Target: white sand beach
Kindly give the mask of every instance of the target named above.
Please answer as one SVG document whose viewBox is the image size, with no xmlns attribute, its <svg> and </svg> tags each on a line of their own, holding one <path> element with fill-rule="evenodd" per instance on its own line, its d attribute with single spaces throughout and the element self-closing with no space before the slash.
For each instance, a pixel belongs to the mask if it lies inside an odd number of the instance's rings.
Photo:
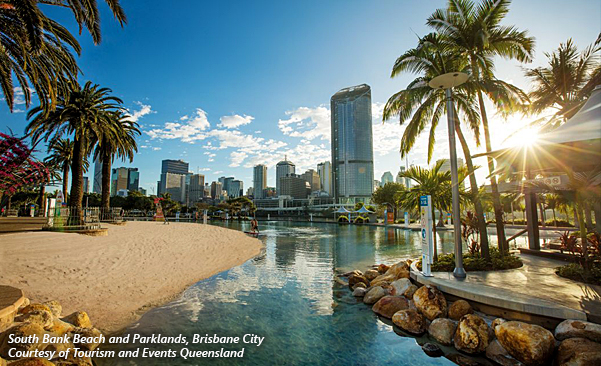
<svg viewBox="0 0 601 366">
<path fill-rule="evenodd" d="M 49 232 L 31 232 L 0 235 L 0 284 L 21 288 L 32 302 L 57 300 L 63 305 L 63 315 L 79 310 L 86 311 L 97 328 L 107 331 L 117 331 L 138 318 L 149 308 L 162 304 L 172 299 L 193 283 L 240 264 L 260 253 L 262 246 L 261 242 L 238 231 L 207 225 L 180 223 L 163 224 L 154 222 L 129 222 L 124 226 L 109 226 L 109 235 L 104 237 L 92 237 L 84 235 Z"/>
</svg>

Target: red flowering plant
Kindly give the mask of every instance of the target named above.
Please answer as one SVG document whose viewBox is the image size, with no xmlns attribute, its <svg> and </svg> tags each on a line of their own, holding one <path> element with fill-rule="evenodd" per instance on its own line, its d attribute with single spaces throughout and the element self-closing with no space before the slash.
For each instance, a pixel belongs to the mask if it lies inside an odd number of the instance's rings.
<svg viewBox="0 0 601 366">
<path fill-rule="evenodd" d="M 15 137 L 0 132 L 0 197 L 5 196 L 11 196 L 23 189 L 42 184 L 50 181 L 50 171 L 44 164 L 36 159 L 32 155 L 33 149 L 28 147 L 21 138 Z"/>
</svg>

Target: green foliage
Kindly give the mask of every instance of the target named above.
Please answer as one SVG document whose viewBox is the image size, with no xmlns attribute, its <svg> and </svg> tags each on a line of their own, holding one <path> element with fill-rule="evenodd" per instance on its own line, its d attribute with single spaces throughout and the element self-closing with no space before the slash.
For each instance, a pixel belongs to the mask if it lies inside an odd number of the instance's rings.
<svg viewBox="0 0 601 366">
<path fill-rule="evenodd" d="M 589 271 L 586 271 L 582 265 L 577 263 L 572 263 L 567 265 L 555 268 L 555 273 L 560 276 L 566 278 L 581 282 L 598 285 L 601 285 L 601 265 L 597 263 L 597 264 L 592 265 Z"/>
<path fill-rule="evenodd" d="M 503 256 L 500 253 L 497 248 L 490 248 L 490 254 L 491 260 L 489 261 L 482 257 L 480 253 L 464 253 L 463 256 L 464 269 L 467 271 L 490 271 L 512 269 L 522 267 L 523 264 L 521 259 L 512 254 Z M 452 272 L 455 267 L 455 256 L 452 252 L 451 254 L 439 255 L 438 260 L 433 262 L 432 269 L 433 272 Z M 417 266 L 421 271 L 421 262 Z"/>
</svg>

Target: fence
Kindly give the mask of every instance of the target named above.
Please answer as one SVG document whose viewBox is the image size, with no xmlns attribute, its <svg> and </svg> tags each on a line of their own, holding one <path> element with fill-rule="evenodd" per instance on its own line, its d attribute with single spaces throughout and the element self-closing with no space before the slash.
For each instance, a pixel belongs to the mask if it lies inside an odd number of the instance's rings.
<svg viewBox="0 0 601 366">
<path fill-rule="evenodd" d="M 100 228 L 100 208 L 96 207 L 88 208 L 66 207 L 56 207 L 48 210 L 48 227 L 57 230 L 91 230 Z"/>
</svg>

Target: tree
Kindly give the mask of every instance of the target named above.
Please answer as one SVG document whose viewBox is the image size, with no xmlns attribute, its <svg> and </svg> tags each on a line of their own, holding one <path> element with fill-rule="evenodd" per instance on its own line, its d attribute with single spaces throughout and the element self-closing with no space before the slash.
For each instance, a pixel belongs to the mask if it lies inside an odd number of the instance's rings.
<svg viewBox="0 0 601 366">
<path fill-rule="evenodd" d="M 484 94 L 503 111 L 510 111 L 516 109 L 517 105 L 497 103 L 498 91 L 489 87 L 489 80 L 494 79 L 494 66 L 493 57 L 498 56 L 508 59 L 516 59 L 521 62 L 531 62 L 534 49 L 534 38 L 529 36 L 526 31 L 520 31 L 514 26 L 505 26 L 501 24 L 509 10 L 510 0 L 483 0 L 477 6 L 473 0 L 448 0 L 448 9 L 438 9 L 427 19 L 427 24 L 438 32 L 451 47 L 469 62 L 472 74 L 471 78 L 479 85 L 474 91 L 476 92 L 485 140 L 486 152 L 490 153 L 492 149 L 489 124 L 484 102 Z M 505 236 L 502 210 L 496 177 L 493 173 L 495 169 L 493 157 L 487 156 L 495 218 L 500 253 L 507 253 L 509 248 Z"/>
<path fill-rule="evenodd" d="M 67 193 L 69 180 L 68 176 L 73 157 L 73 142 L 68 139 L 60 138 L 50 145 L 49 144 L 48 151 L 49 155 L 44 160 L 46 163 L 56 167 L 62 171 L 62 185 L 63 187 L 62 191 L 66 202 L 67 202 Z"/>
<path fill-rule="evenodd" d="M 545 121 L 544 127 L 553 128 L 570 118 L 583 106 L 593 89 L 601 83 L 601 66 L 598 53 L 601 48 L 601 33 L 599 38 L 580 53 L 571 38 L 565 43 L 561 43 L 559 47 L 551 53 L 544 53 L 548 60 L 548 66 L 529 69 L 525 69 L 525 75 L 531 80 L 533 87 L 529 94 L 531 102 L 528 107 L 530 113 L 539 114 L 550 108 L 557 111 L 550 118 Z"/>
<path fill-rule="evenodd" d="M 72 11 L 80 29 L 84 26 L 89 30 L 96 44 L 100 43 L 100 22 L 96 1 L 72 0 L 3 0 L 0 4 L 0 36 L 2 40 L 2 47 L 0 51 L 0 85 L 11 112 L 14 106 L 14 90 L 13 75 L 20 87 L 27 106 L 30 105 L 32 92 L 36 93 L 41 105 L 45 108 L 54 108 L 59 96 L 68 92 L 68 85 L 76 81 L 79 70 L 72 51 L 79 55 L 81 51 L 80 45 L 68 30 L 44 14 L 40 8 L 40 4 L 67 8 Z M 126 18 L 118 0 L 106 0 L 107 3 L 122 26 L 126 23 Z"/>
<path fill-rule="evenodd" d="M 394 217 L 396 221 L 397 213 L 400 203 L 397 197 L 402 192 L 406 191 L 406 187 L 400 183 L 390 182 L 382 186 L 377 188 L 372 195 L 372 201 L 377 204 L 380 205 L 388 204 L 393 208 L 394 212 Z"/>
<path fill-rule="evenodd" d="M 103 124 L 96 139 L 90 141 L 90 150 L 96 147 L 94 151 L 94 157 L 102 163 L 102 187 L 101 192 L 102 196 L 101 203 L 101 207 L 107 211 L 110 207 L 110 194 L 111 184 L 110 180 L 111 172 L 111 164 L 115 158 L 127 159 L 131 162 L 133 161 L 134 153 L 137 152 L 136 135 L 140 134 L 137 123 L 130 120 L 131 117 L 119 110 L 115 111 L 110 110 L 106 112 L 106 118 L 101 119 Z"/>
<path fill-rule="evenodd" d="M 55 110 L 47 112 L 40 106 L 34 108 L 29 111 L 27 117 L 32 120 L 27 127 L 28 134 L 36 141 L 43 139 L 53 144 L 64 135 L 73 135 L 73 158 L 71 168 L 72 178 L 71 195 L 71 206 L 80 218 L 83 198 L 83 179 L 84 163 L 89 153 L 90 141 L 98 141 L 102 139 L 103 126 L 107 125 L 108 111 L 120 110 L 122 101 L 118 98 L 110 95 L 111 89 L 98 87 L 89 81 L 82 87 L 77 84 L 71 84 L 69 94 L 60 100 Z"/>
</svg>

